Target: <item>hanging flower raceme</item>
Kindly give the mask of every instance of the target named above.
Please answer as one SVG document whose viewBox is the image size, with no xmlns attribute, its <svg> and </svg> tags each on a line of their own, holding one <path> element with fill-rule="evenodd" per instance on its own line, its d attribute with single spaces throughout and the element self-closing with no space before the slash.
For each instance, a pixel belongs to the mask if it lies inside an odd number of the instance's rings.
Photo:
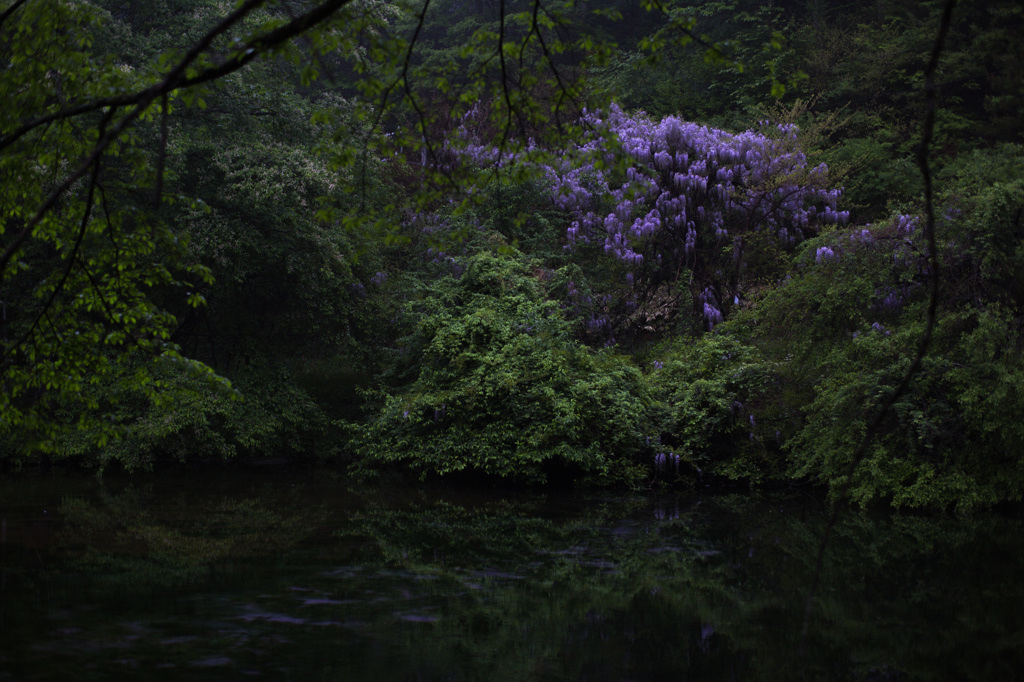
<svg viewBox="0 0 1024 682">
<path fill-rule="evenodd" d="M 554 208 L 567 214 L 566 251 L 592 244 L 625 264 L 633 290 L 652 297 L 663 282 L 676 281 L 686 269 L 693 297 L 706 288 L 734 292 L 741 285 L 746 259 L 764 251 L 744 247 L 753 234 L 788 252 L 827 224 L 845 224 L 850 214 L 837 208 L 841 190 L 828 187 L 828 169 L 824 164 L 812 165 L 798 143 L 798 129 L 795 125 L 762 123 L 758 129 L 736 134 L 669 117 L 656 121 L 643 114 L 630 115 L 613 104 L 606 111 L 585 111 L 580 121 L 584 131 L 577 142 L 553 154 L 540 155 L 531 143 L 497 153 L 483 135 L 472 133 L 475 113 L 454 136 L 448 148 L 466 162 L 492 168 L 512 164 L 526 164 L 539 172 Z M 719 305 L 708 302 L 702 312 L 699 306 L 693 310 L 711 326 L 720 322 L 724 313 Z M 833 258 L 835 253 L 819 252 L 819 262 Z"/>
<path fill-rule="evenodd" d="M 713 330 L 714 325 L 723 322 L 723 317 L 721 311 L 708 303 L 704 303 L 703 307 L 704 311 L 704 317 L 708 324 Z"/>
<path fill-rule="evenodd" d="M 691 269 L 704 282 L 697 282 L 699 292 L 723 269 L 717 262 L 723 241 L 734 237 L 734 267 L 740 267 L 742 235 L 764 230 L 781 248 L 790 249 L 825 224 L 844 224 L 850 215 L 836 206 L 842 191 L 827 187 L 828 173 L 826 165 L 811 166 L 798 144 L 796 126 L 763 124 L 760 130 L 735 134 L 668 117 L 656 122 L 644 115 L 629 115 L 613 104 L 603 115 L 591 114 L 583 121 L 596 127 L 584 141 L 544 168 L 555 207 L 572 215 L 567 234 L 569 249 L 598 239 L 607 254 L 627 263 L 639 278 L 665 278 L 679 272 L 680 265 Z M 616 152 L 626 167 L 594 163 Z M 711 325 L 722 313 L 712 304 L 706 314 Z"/>
<path fill-rule="evenodd" d="M 816 253 L 815 262 L 820 263 L 831 260 L 835 260 L 836 256 L 832 249 L 826 246 L 818 248 Z"/>
</svg>

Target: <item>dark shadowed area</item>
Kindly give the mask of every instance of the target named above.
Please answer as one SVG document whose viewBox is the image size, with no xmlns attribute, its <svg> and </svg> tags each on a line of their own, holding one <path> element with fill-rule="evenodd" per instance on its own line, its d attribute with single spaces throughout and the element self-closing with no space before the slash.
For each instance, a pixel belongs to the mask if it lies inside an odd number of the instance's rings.
<svg viewBox="0 0 1024 682">
<path fill-rule="evenodd" d="M 1020 518 L 993 515 L 963 518 L 861 513 L 841 516 L 828 551 L 806 653 L 797 655 L 804 598 L 825 520 L 824 509 L 811 493 L 621 496 L 399 488 L 356 490 L 325 471 L 232 473 L 96 479 L 24 476 L 0 481 L 0 514 L 3 523 L 0 605 L 0 680 L 141 678 L 223 680 L 252 675 L 281 680 L 668 680 L 807 679 L 830 680 L 1015 680 L 1024 668 L 1024 560 Z"/>
</svg>

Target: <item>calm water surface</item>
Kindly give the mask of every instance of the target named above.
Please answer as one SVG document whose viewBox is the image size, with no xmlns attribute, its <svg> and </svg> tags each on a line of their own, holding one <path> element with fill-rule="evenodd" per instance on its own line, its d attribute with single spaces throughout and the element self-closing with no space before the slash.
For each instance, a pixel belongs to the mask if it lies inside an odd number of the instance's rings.
<svg viewBox="0 0 1024 682">
<path fill-rule="evenodd" d="M 27 476 L 0 479 L 0 680 L 235 680 L 252 676 L 278 680 L 1020 680 L 1024 670 L 1024 540 L 1021 519 L 989 516 L 966 519 L 850 514 L 843 516 L 829 550 L 803 656 L 798 654 L 805 596 L 825 519 L 823 507 L 808 494 L 685 496 L 595 496 L 392 488 L 382 491 L 360 489 L 325 472 L 228 472 L 104 479 Z"/>
</svg>

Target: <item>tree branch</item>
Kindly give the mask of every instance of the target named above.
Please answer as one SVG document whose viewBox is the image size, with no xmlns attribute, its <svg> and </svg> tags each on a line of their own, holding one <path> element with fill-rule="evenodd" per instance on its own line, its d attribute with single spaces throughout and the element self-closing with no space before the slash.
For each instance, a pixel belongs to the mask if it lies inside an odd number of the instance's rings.
<svg viewBox="0 0 1024 682">
<path fill-rule="evenodd" d="M 168 135 L 168 118 L 169 106 L 168 97 L 165 92 L 162 97 L 161 125 L 160 132 L 160 139 L 157 163 L 154 199 L 154 209 L 159 210 L 163 189 L 163 185 L 167 143 Z"/>
<path fill-rule="evenodd" d="M 54 287 L 49 296 L 29 328 L 15 344 L 4 349 L 4 353 L 0 358 L 0 367 L 7 357 L 33 335 L 41 320 L 45 318 L 53 328 L 53 323 L 49 320 L 48 312 L 53 303 L 71 274 L 78 253 L 87 231 L 100 169 L 100 163 L 95 163 L 92 168 L 92 172 L 88 188 L 85 208 L 75 241 L 67 257 L 67 265 L 61 278 Z M 100 123 L 100 135 L 115 111 L 111 109 Z M 60 342 L 59 336 L 54 328 L 54 332 Z"/>
<path fill-rule="evenodd" d="M 185 71 L 213 42 L 217 38 L 252 11 L 265 2 L 265 0 L 248 0 L 245 4 L 226 17 L 197 42 L 162 81 L 141 92 L 115 97 L 97 99 L 77 106 L 34 119 L 0 140 L 0 151 L 36 127 L 52 122 L 75 117 L 109 107 L 126 107 L 139 105 L 187 84 L 180 82 Z"/>
<path fill-rule="evenodd" d="M 39 119 L 29 127 L 25 126 L 0 144 L 0 151 L 33 127 L 63 118 L 67 118 L 110 106 L 131 106 L 129 113 L 112 129 L 98 141 L 90 154 L 47 198 L 33 216 L 16 235 L 0 257 L 0 273 L 4 272 L 14 255 L 43 218 L 56 204 L 60 197 L 95 164 L 109 146 L 147 110 L 155 100 L 175 90 L 213 81 L 238 70 L 265 52 L 322 23 L 352 0 L 329 0 L 281 27 L 253 39 L 231 59 L 218 66 L 207 69 L 191 77 L 185 75 L 190 64 L 212 44 L 213 40 L 266 1 L 248 0 L 198 41 L 162 81 L 134 95 L 106 100 L 101 100 L 66 111 L 64 116 L 53 115 Z"/>
<path fill-rule="evenodd" d="M 930 146 L 933 138 L 937 104 L 937 92 L 935 77 L 941 52 L 952 22 L 952 14 L 957 0 L 946 0 L 938 33 L 925 74 L 926 113 L 922 128 L 922 138 L 917 150 L 917 161 L 925 184 L 925 231 L 929 248 L 930 273 L 930 294 L 926 317 L 926 327 L 913 360 L 899 385 L 885 400 L 867 429 L 848 466 L 838 497 L 835 502 L 820 544 L 811 585 L 807 597 L 799 646 L 799 655 L 803 656 L 816 591 L 819 586 L 826 548 L 841 511 L 841 505 L 848 500 L 854 473 L 867 454 L 867 450 L 894 405 L 906 392 L 914 376 L 918 371 L 932 341 L 936 321 L 939 290 L 939 264 L 935 233 L 933 183 L 929 160 Z"/>
<path fill-rule="evenodd" d="M 18 9 L 28 1 L 26 0 L 17 0 L 12 4 L 0 14 L 0 26 Z"/>
</svg>

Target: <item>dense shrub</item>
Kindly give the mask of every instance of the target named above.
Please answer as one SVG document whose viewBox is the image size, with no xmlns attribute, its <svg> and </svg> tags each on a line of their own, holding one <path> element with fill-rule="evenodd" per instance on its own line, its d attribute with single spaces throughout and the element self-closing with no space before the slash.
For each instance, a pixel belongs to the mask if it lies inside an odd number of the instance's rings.
<svg viewBox="0 0 1024 682">
<path fill-rule="evenodd" d="M 855 475 L 851 496 L 862 504 L 879 497 L 899 506 L 955 507 L 965 509 L 1021 498 L 1024 487 L 1024 383 L 1021 269 L 1024 264 L 1024 185 L 1018 179 L 1024 171 L 1024 153 L 1012 145 L 994 153 L 972 155 L 947 171 L 951 185 L 938 224 L 941 287 L 935 336 L 917 376 L 894 407 Z M 775 396 L 794 419 L 805 423 L 788 441 L 790 474 L 837 486 L 844 477 L 852 456 L 885 397 L 900 383 L 916 352 L 926 325 L 928 261 L 919 219 L 904 215 L 870 228 L 834 232 L 809 242 L 796 263 L 793 276 L 744 314 L 740 324 L 768 356 L 779 361 L 786 388 Z"/>
<path fill-rule="evenodd" d="M 543 298 L 543 284 L 521 256 L 483 253 L 465 259 L 465 272 L 436 284 L 430 296 L 410 304 L 408 313 L 418 318 L 414 333 L 403 342 L 409 365 L 404 383 L 376 393 L 376 408 L 366 425 L 353 425 L 356 447 L 368 467 L 397 462 L 425 475 L 468 471 L 533 482 L 546 480 L 557 471 L 586 482 L 638 482 L 649 467 L 642 464 L 651 432 L 649 412 L 652 400 L 641 373 L 626 359 L 608 351 L 594 351 L 576 342 L 558 304 Z"/>
<path fill-rule="evenodd" d="M 676 455 L 698 474 L 757 479 L 779 473 L 779 466 L 772 455 L 777 451 L 778 436 L 774 417 L 763 399 L 774 377 L 771 365 L 764 361 L 757 350 L 723 334 L 706 334 L 698 340 L 686 339 L 675 343 L 673 348 L 659 360 L 654 361 L 650 378 L 651 389 L 664 408 L 664 419 L 660 423 L 662 448 Z"/>
<path fill-rule="evenodd" d="M 222 462 L 236 458 L 326 458 L 337 454 L 340 440 L 326 413 L 283 367 L 252 367 L 235 378 L 234 389 L 212 389 L 202 377 L 188 372 L 182 367 L 166 366 L 160 374 L 161 390 L 174 396 L 173 400 L 154 403 L 138 392 L 121 395 L 117 403 L 106 406 L 107 418 L 120 436 L 99 449 L 94 446 L 98 435 L 87 430 L 74 432 L 59 441 L 52 457 L 55 461 L 70 460 L 101 469 L 117 465 L 127 470 L 150 469 L 159 462 Z M 93 390 L 101 398 L 111 398 L 110 386 L 97 386 Z M 76 414 L 66 413 L 65 419 L 78 419 Z"/>
</svg>

